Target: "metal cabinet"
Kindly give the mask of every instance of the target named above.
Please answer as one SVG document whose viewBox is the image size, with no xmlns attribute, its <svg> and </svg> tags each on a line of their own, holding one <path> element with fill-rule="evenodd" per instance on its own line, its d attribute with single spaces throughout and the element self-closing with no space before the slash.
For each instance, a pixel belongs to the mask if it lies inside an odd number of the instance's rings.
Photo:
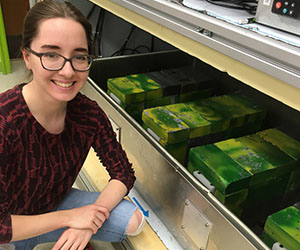
<svg viewBox="0 0 300 250">
<path fill-rule="evenodd" d="M 182 8 L 171 1 L 151 0 L 137 1 L 129 0 L 115 0 L 111 1 L 101 0 L 91 0 L 96 4 L 148 32 L 177 47 L 180 51 L 153 53 L 145 58 L 141 56 L 137 56 L 100 59 L 94 64 L 89 81 L 82 91 L 91 98 L 96 100 L 103 109 L 120 129 L 120 140 L 136 170 L 137 180 L 135 189 L 151 209 L 161 220 L 177 241 L 181 249 L 269 249 L 266 245 L 246 226 L 228 210 L 178 162 L 166 151 L 134 120 L 107 95 L 103 87 L 107 78 L 120 75 L 153 70 L 160 66 L 169 67 L 175 66 L 181 63 L 193 63 L 193 58 L 198 59 L 200 63 L 209 65 L 241 82 L 250 89 L 254 88 L 259 93 L 283 106 L 278 112 L 283 112 L 288 109 L 297 121 L 291 123 L 296 127 L 299 121 L 300 97 L 300 65 L 295 63 L 300 55 L 300 49 L 244 30 L 239 27 L 234 27 L 196 12 Z M 213 32 L 213 36 L 207 36 L 199 31 L 200 26 Z"/>
</svg>

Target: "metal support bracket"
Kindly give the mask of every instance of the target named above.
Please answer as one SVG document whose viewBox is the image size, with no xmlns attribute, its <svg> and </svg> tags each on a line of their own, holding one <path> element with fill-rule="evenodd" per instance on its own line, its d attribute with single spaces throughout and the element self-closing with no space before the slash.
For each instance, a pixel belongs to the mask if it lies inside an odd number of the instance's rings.
<svg viewBox="0 0 300 250">
<path fill-rule="evenodd" d="M 183 218 L 181 226 L 182 230 L 191 238 L 197 247 L 198 249 L 203 250 L 207 249 L 210 232 L 211 232 L 213 225 L 188 199 L 186 199 L 185 204 Z"/>
</svg>

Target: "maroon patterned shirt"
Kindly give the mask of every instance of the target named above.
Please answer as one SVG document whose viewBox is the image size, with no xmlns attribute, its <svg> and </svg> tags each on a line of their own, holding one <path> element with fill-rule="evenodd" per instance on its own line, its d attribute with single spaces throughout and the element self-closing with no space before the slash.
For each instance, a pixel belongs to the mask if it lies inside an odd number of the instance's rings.
<svg viewBox="0 0 300 250">
<path fill-rule="evenodd" d="M 133 170 L 122 147 L 117 141 L 108 118 L 97 104 L 80 93 L 68 104 L 64 131 L 60 134 L 56 135 L 48 133 L 35 119 L 30 112 L 22 94 L 24 84 L 16 86 L 12 89 L 0 94 L 0 244 L 9 242 L 12 236 L 11 215 L 30 215 L 44 213 L 56 207 L 70 190 L 85 160 L 90 148 L 93 147 L 112 179 L 121 180 L 126 186 L 129 191 L 132 187 L 135 179 Z"/>
</svg>

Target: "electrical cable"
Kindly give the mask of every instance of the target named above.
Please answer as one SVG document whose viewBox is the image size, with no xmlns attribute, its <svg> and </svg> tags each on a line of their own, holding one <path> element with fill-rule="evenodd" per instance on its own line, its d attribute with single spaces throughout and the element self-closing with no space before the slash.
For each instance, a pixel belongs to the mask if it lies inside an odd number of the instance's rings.
<svg viewBox="0 0 300 250">
<path fill-rule="evenodd" d="M 205 0 L 206 2 L 223 7 L 235 9 L 244 10 L 253 15 L 255 15 L 258 3 L 258 0 Z"/>
<path fill-rule="evenodd" d="M 251 15 L 255 15 L 256 13 L 258 2 L 258 0 L 203 0 L 211 4 L 213 4 L 222 7 L 236 9 L 240 10 L 244 10 L 251 14 Z M 183 2 L 183 0 L 171 0 L 171 2 L 173 2 L 177 4 L 182 6 L 187 7 Z"/>
<path fill-rule="evenodd" d="M 151 47 L 150 51 L 153 52 L 154 52 L 154 46 L 155 36 L 153 35 L 151 35 Z"/>
<path fill-rule="evenodd" d="M 91 9 L 87 15 L 87 19 L 91 19 L 90 18 L 92 15 L 97 5 L 93 4 L 92 8 Z"/>
<path fill-rule="evenodd" d="M 103 24 L 104 22 L 105 11 L 102 7 L 101 9 L 100 7 L 99 14 L 96 26 L 94 38 L 95 43 L 95 47 L 99 48 L 98 49 L 98 51 L 95 51 L 96 56 L 97 56 L 101 57 L 102 55 L 101 47 L 102 35 Z"/>
<path fill-rule="evenodd" d="M 125 50 L 128 43 L 134 31 L 136 30 L 136 26 L 132 25 L 129 33 L 127 38 L 122 46 L 120 50 L 120 54 L 123 55 L 124 51 Z"/>
<path fill-rule="evenodd" d="M 93 50 L 94 48 L 93 54 L 94 52 L 95 56 L 100 57 L 102 56 L 101 45 L 101 41 L 102 41 L 101 37 L 102 35 L 102 31 L 104 19 L 105 11 L 103 8 L 99 8 L 99 11 L 98 18 L 97 22 L 93 39 L 94 43 Z M 96 8 L 98 8 L 98 5 L 94 4 L 93 5 L 88 14 L 87 13 L 87 17 L 90 21 L 90 19 L 94 13 Z"/>
<path fill-rule="evenodd" d="M 147 50 L 147 52 L 151 52 L 150 48 L 148 46 L 144 45 L 141 45 L 137 46 L 137 47 L 133 49 L 131 48 L 127 48 L 123 49 L 123 51 L 122 55 L 126 54 L 126 52 L 132 52 L 129 54 L 144 53 L 138 50 L 142 48 L 148 49 Z M 115 54 L 115 53 L 111 56 L 119 56 L 119 54 Z"/>
<path fill-rule="evenodd" d="M 144 45 L 140 45 L 135 48 L 133 50 L 132 54 L 135 54 L 136 52 L 141 53 L 143 53 L 139 51 L 140 48 L 144 48 L 149 52 L 154 52 L 152 51 L 151 50 L 148 46 Z"/>
<path fill-rule="evenodd" d="M 143 53 L 139 50 L 142 48 L 146 49 L 149 53 L 154 51 L 154 37 L 152 34 L 151 39 L 151 48 L 145 45 L 140 45 L 133 49 L 129 48 L 127 48 L 127 45 L 132 35 L 136 29 L 136 26 L 132 25 L 128 35 L 126 39 L 122 45 L 119 50 L 115 51 L 111 56 L 118 56 L 122 55 L 126 52 L 131 52 L 131 54 L 139 53 Z M 102 33 L 104 21 L 105 11 L 103 8 L 100 8 L 96 25 L 94 37 L 94 48 L 98 48 L 98 51 L 94 51 L 96 52 L 94 53 L 96 57 L 101 57 L 102 55 L 101 47 L 102 39 Z M 92 16 L 95 10 L 98 6 L 94 4 L 87 15 L 87 17 L 89 20 Z"/>
<path fill-rule="evenodd" d="M 118 56 L 123 55 L 124 51 L 127 50 L 126 47 L 132 35 L 136 28 L 136 26 L 132 25 L 129 33 L 126 39 L 123 44 L 120 48 L 120 49 L 115 52 L 111 55 L 111 57 L 114 56 Z"/>
</svg>

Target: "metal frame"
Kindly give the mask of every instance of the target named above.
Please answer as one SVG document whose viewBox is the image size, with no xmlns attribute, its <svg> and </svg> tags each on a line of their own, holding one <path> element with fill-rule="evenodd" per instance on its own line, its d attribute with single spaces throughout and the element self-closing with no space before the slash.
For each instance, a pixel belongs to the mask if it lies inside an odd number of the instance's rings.
<svg viewBox="0 0 300 250">
<path fill-rule="evenodd" d="M 181 6 L 171 1 L 159 0 L 111 0 L 116 3 L 166 27 L 194 40 L 213 49 L 274 77 L 295 87 L 300 88 L 300 65 L 296 63 L 300 57 L 300 48 L 259 34 L 241 27 L 233 25 L 196 11 Z M 208 36 L 204 33 L 198 32 L 204 28 L 211 32 L 212 36 Z"/>
<path fill-rule="evenodd" d="M 155 213 L 177 240 L 184 249 L 199 249 L 193 240 L 186 234 L 182 225 L 184 213 L 186 206 L 185 201 L 188 199 L 201 215 L 205 216 L 213 225 L 213 229 L 210 234 L 207 248 L 202 248 L 209 250 L 223 249 L 226 250 L 233 249 L 254 250 L 256 249 L 265 250 L 269 249 L 260 239 L 216 199 L 207 189 L 193 178 L 190 173 L 177 162 L 157 141 L 144 131 L 142 127 L 134 120 L 121 108 L 102 90 L 90 78 L 88 84 L 82 89 L 82 93 L 97 101 L 101 108 L 127 133 L 121 133 L 121 137 L 122 145 L 134 166 L 137 180 L 135 187 L 144 200 Z M 194 224 L 194 228 L 198 227 Z"/>
<path fill-rule="evenodd" d="M 209 241 L 206 250 L 225 249 L 241 249 L 245 250 L 264 249 L 269 249 L 259 238 L 222 204 L 177 161 L 123 109 L 101 88 L 106 86 L 107 78 L 147 70 L 153 70 L 163 64 L 167 67 L 172 67 L 176 64 L 193 62 L 186 59 L 187 55 L 178 51 L 150 53 L 146 56 L 144 55 L 122 56 L 118 57 L 97 59 L 92 67 L 88 84 L 82 89 L 82 93 L 95 100 L 121 130 L 120 141 L 135 169 L 137 180 L 135 188 L 144 200 L 174 236 L 184 249 L 199 249 L 200 241 L 195 241 L 192 236 L 195 232 L 191 230 L 199 228 L 197 221 L 205 221 L 204 217 L 209 221 L 208 225 L 212 225 L 212 229 L 209 234 Z M 186 219 L 187 210 L 192 211 L 196 216 L 195 220 Z M 186 201 L 191 202 L 190 206 L 186 205 Z M 184 228 L 185 223 L 190 228 Z M 96 84 L 92 79 L 97 80 Z"/>
</svg>

